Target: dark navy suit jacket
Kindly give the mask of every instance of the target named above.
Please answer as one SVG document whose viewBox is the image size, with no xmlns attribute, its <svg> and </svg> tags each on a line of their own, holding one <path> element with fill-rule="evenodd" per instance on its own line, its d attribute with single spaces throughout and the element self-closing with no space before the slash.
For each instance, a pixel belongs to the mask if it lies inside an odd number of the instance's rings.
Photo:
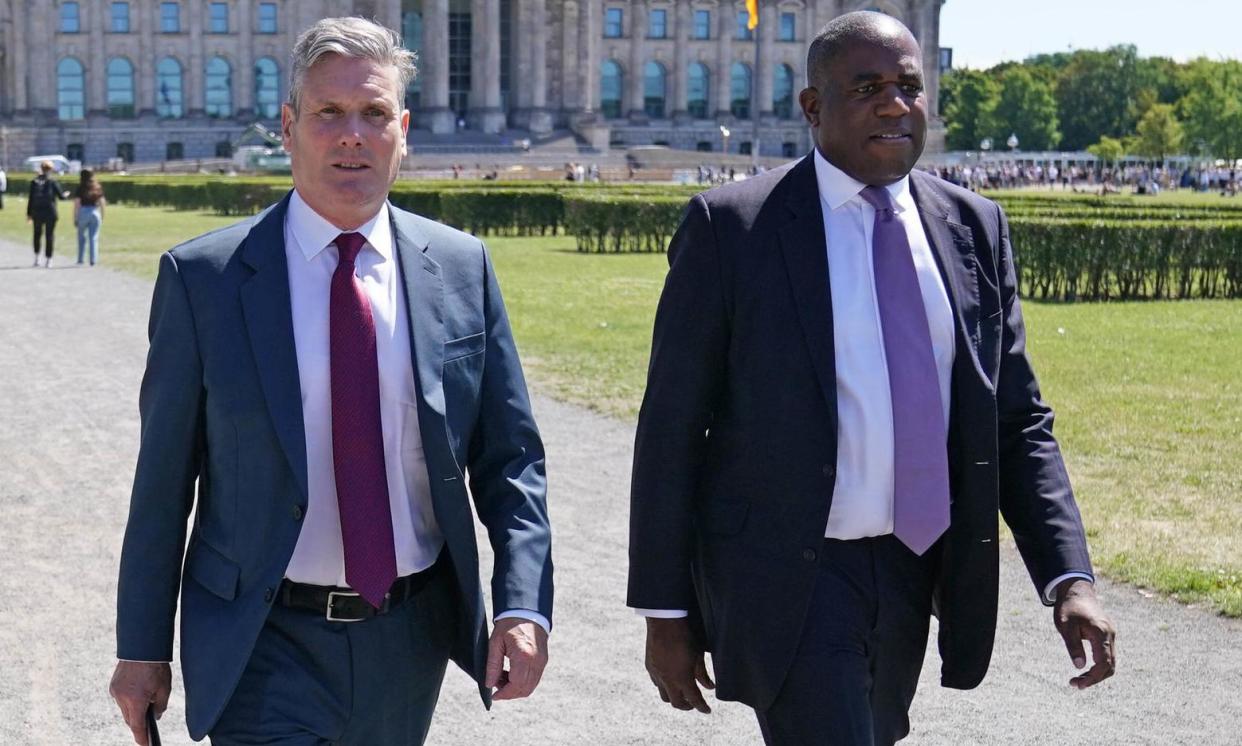
<svg viewBox="0 0 1242 746">
<path fill-rule="evenodd" d="M 691 609 L 713 654 L 720 696 L 764 709 L 775 699 L 798 644 L 811 593 L 834 486 L 838 435 L 832 309 L 821 205 L 812 157 L 789 166 L 694 197 L 669 248 L 670 269 L 658 308 L 647 388 L 638 424 L 632 487 L 629 605 L 640 608 Z M 952 371 L 949 452 L 953 503 L 935 591 L 943 685 L 968 689 L 980 683 L 988 666 L 996 624 L 998 507 L 1012 531 L 1037 589 L 1068 571 L 1091 572 L 1083 529 L 1052 428 L 1053 414 L 1043 401 L 1025 351 L 1024 329 L 1006 220 L 997 204 L 920 172 L 913 172 L 910 186 L 954 311 L 956 354 Z"/>
<path fill-rule="evenodd" d="M 199 739 L 213 726 L 241 675 L 291 557 L 307 502 L 306 449 L 284 244 L 286 199 L 255 218 L 195 239 L 162 255 L 149 324 L 150 348 L 140 396 L 141 443 L 120 567 L 117 629 L 119 659 L 171 661 L 178 590 L 181 597 L 181 653 L 190 735 Z M 495 610 L 530 609 L 552 618 L 552 568 L 545 498 L 544 455 L 510 328 L 491 262 L 480 240 L 389 205 L 397 258 L 409 313 L 419 421 L 434 508 L 456 575 L 459 603 L 452 658 L 477 680 L 485 704 L 491 691 L 483 687 L 487 633 L 476 542 L 466 483 L 494 550 L 492 597 Z M 186 547 L 187 520 L 193 507 L 196 514 Z"/>
</svg>

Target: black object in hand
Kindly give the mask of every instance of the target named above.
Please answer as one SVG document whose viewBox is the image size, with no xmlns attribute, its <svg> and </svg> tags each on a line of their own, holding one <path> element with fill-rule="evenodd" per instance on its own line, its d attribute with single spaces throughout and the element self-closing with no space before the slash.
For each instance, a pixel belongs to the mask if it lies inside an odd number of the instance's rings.
<svg viewBox="0 0 1242 746">
<path fill-rule="evenodd" d="M 161 740 L 160 738 L 153 704 L 148 706 L 145 714 L 145 718 L 148 734 L 148 742 L 149 746 L 161 746 Z"/>
</svg>

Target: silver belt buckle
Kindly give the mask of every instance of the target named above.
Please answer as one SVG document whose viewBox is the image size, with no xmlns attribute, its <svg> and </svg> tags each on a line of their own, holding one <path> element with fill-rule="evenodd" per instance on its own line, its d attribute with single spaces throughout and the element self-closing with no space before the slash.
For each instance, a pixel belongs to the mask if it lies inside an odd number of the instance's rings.
<svg viewBox="0 0 1242 746">
<path fill-rule="evenodd" d="M 360 593 L 349 591 L 329 591 L 327 605 L 325 612 L 325 617 L 328 621 L 344 623 L 350 623 L 363 621 L 363 618 L 337 618 L 333 615 L 335 600 L 338 597 L 360 597 Z"/>
</svg>

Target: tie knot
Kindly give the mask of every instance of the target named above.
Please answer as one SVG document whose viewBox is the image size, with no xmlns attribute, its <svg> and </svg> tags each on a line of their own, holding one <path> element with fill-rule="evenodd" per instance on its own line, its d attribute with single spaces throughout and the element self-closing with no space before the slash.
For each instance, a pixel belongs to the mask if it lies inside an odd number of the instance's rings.
<svg viewBox="0 0 1242 746">
<path fill-rule="evenodd" d="M 894 209 L 894 204 L 887 188 L 878 186 L 865 186 L 859 195 L 872 206 L 878 212 L 886 211 L 891 214 Z"/>
<path fill-rule="evenodd" d="M 362 234 L 355 232 L 341 233 L 333 242 L 339 249 L 339 262 L 353 264 L 356 260 L 356 258 L 366 242 L 366 238 Z"/>
</svg>

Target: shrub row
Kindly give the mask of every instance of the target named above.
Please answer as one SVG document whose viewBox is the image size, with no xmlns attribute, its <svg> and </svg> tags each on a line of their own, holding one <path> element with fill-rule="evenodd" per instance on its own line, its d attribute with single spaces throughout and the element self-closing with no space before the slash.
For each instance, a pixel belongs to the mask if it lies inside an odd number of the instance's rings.
<svg viewBox="0 0 1242 746">
<path fill-rule="evenodd" d="M 1015 218 L 1011 222 L 1012 241 L 1016 251 L 1021 293 L 1025 296 L 1068 301 L 1084 300 L 1242 297 L 1242 221 L 1203 221 L 1195 223 L 1173 223 L 1165 221 L 1117 221 Z"/>
</svg>

